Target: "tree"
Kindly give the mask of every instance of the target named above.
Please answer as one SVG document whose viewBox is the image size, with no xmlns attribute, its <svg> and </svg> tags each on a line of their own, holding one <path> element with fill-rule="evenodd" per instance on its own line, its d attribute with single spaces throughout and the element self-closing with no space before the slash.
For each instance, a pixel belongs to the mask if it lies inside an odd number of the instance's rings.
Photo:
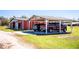
<svg viewBox="0 0 79 59">
<path fill-rule="evenodd" d="M 31 16 L 34 17 L 36 17 L 36 15 Z"/>
<path fill-rule="evenodd" d="M 25 16 L 21 16 L 21 18 L 28 18 Z"/>
<path fill-rule="evenodd" d="M 3 20 L 1 25 L 4 26 L 9 24 L 9 20 L 8 19 L 4 19 L 6 20 Z"/>
<path fill-rule="evenodd" d="M 0 18 L 4 18 L 4 16 L 0 16 Z"/>
<path fill-rule="evenodd" d="M 6 18 L 2 16 L 0 16 L 1 24 L 1 26 L 4 26 L 9 24 L 9 20 Z"/>
</svg>

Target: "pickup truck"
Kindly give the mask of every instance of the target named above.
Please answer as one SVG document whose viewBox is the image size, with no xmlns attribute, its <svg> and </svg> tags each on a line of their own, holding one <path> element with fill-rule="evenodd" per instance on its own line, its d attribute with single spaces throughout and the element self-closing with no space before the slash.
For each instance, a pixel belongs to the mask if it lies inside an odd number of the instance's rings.
<svg viewBox="0 0 79 59">
<path fill-rule="evenodd" d="M 53 32 L 54 31 L 59 32 L 59 23 L 48 23 L 47 27 L 48 29 L 47 28 L 48 32 Z M 40 31 L 45 32 L 45 27 L 46 29 L 45 24 L 34 24 L 33 26 L 33 30 L 35 31 L 39 31 L 42 32 Z M 66 24 L 62 23 L 61 24 L 61 31 L 66 32 L 67 31 L 67 27 Z"/>
</svg>

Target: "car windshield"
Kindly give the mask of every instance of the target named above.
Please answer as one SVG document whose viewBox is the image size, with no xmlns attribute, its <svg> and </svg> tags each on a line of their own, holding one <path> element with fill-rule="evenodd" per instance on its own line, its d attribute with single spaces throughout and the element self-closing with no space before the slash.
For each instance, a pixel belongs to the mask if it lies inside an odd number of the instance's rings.
<svg viewBox="0 0 79 59">
<path fill-rule="evenodd" d="M 59 25 L 59 23 L 50 23 L 47 25 Z M 67 25 L 65 23 L 61 23 L 61 25 Z"/>
<path fill-rule="evenodd" d="M 59 23 L 50 23 L 47 25 L 59 25 Z"/>
</svg>

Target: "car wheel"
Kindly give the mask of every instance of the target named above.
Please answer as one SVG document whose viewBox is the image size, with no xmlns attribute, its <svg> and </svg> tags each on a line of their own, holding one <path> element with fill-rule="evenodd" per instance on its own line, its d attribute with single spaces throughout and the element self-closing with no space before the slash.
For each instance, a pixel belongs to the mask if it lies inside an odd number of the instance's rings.
<svg viewBox="0 0 79 59">
<path fill-rule="evenodd" d="M 49 32 L 53 32 L 52 28 L 51 30 L 50 28 Z"/>
<path fill-rule="evenodd" d="M 66 29 L 64 29 L 63 32 L 66 32 Z"/>
</svg>

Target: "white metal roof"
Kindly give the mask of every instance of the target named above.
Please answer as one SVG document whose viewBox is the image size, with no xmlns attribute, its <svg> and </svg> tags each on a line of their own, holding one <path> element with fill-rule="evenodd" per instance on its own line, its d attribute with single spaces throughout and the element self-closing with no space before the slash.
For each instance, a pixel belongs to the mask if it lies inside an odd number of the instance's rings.
<svg viewBox="0 0 79 59">
<path fill-rule="evenodd" d="M 15 20 L 28 20 L 28 18 L 26 18 L 16 17 Z"/>
<path fill-rule="evenodd" d="M 40 17 L 50 20 L 60 20 L 69 21 L 73 21 L 75 19 L 70 19 L 62 17 L 58 17 L 50 16 L 37 16 L 35 17 L 40 19 Z"/>
<path fill-rule="evenodd" d="M 19 20 L 28 20 L 28 18 L 22 18 L 18 17 L 16 18 L 10 22 L 15 22 Z"/>
</svg>

